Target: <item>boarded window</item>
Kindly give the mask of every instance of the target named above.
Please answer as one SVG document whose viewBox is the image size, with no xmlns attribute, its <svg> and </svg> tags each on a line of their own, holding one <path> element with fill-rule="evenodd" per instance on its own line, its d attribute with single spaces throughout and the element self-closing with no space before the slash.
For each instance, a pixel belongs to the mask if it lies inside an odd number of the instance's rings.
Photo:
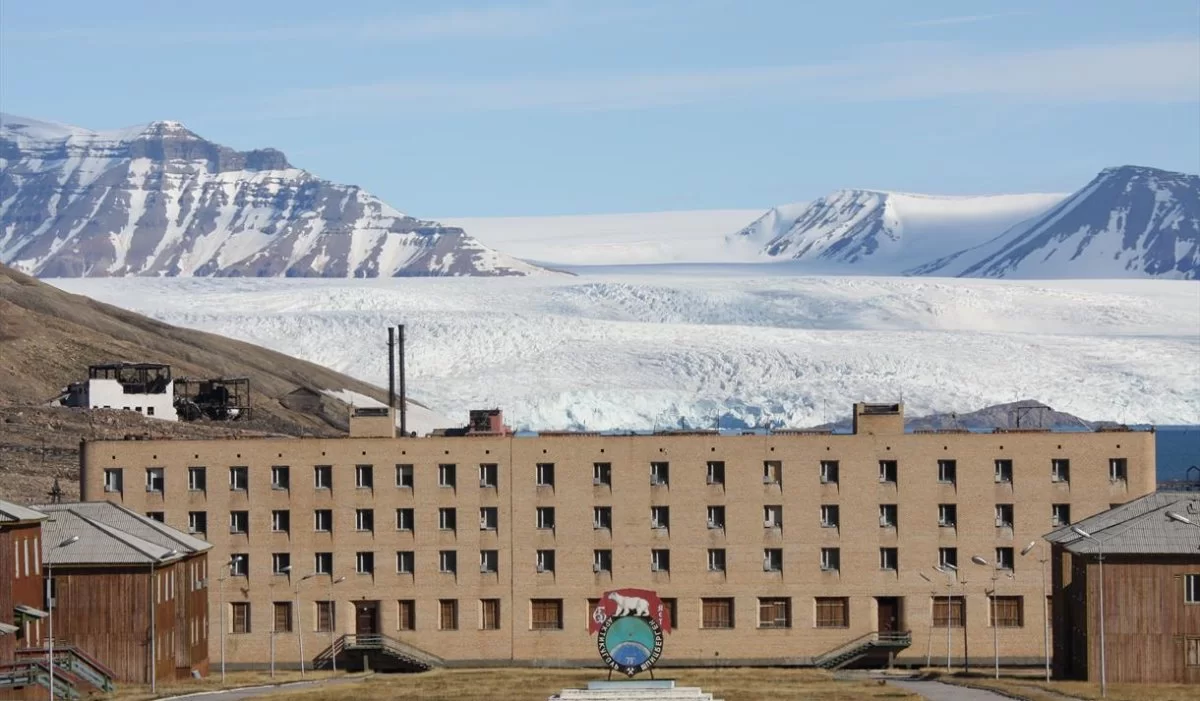
<svg viewBox="0 0 1200 701">
<path fill-rule="evenodd" d="M 458 630 L 458 600 L 439 600 L 439 630 Z"/>
<path fill-rule="evenodd" d="M 996 596 L 993 601 L 994 610 L 993 617 L 993 624 L 997 627 L 1023 627 L 1023 597 L 1017 596 Z"/>
<path fill-rule="evenodd" d="M 481 602 L 481 622 L 480 627 L 484 630 L 500 630 L 500 599 L 483 599 Z"/>
<path fill-rule="evenodd" d="M 562 628 L 562 599 L 533 599 L 531 603 L 531 627 L 535 630 L 549 630 Z"/>
<path fill-rule="evenodd" d="M 235 602 L 231 604 L 232 620 L 232 632 L 236 634 L 251 632 L 250 610 L 250 604 L 247 602 Z"/>
<path fill-rule="evenodd" d="M 415 600 L 400 600 L 398 603 L 398 630 L 415 630 Z"/>
<path fill-rule="evenodd" d="M 675 629 L 677 620 L 677 598 L 663 598 L 662 602 L 664 606 L 664 616 L 670 627 L 673 631 Z"/>
<path fill-rule="evenodd" d="M 734 606 L 732 598 L 704 598 L 702 602 L 702 627 L 708 629 L 726 629 L 734 627 Z"/>
<path fill-rule="evenodd" d="M 331 632 L 333 629 L 334 613 L 334 602 L 330 601 L 316 601 L 317 623 L 317 632 Z"/>
<path fill-rule="evenodd" d="M 844 628 L 849 626 L 849 614 L 848 599 L 843 597 L 818 597 L 815 601 L 815 614 L 816 628 Z"/>
<path fill-rule="evenodd" d="M 1188 667 L 1200 667 L 1200 637 L 1187 637 L 1185 641 L 1186 663 Z"/>
<path fill-rule="evenodd" d="M 273 632 L 292 632 L 292 606 L 291 602 L 274 602 L 274 619 Z"/>
<path fill-rule="evenodd" d="M 790 599 L 786 598 L 759 598 L 759 628 L 787 628 L 791 626 Z"/>
<path fill-rule="evenodd" d="M 933 608 L 934 627 L 938 628 L 953 627 L 962 627 L 965 616 L 965 602 L 961 596 L 954 597 L 938 597 L 934 599 Z"/>
</svg>

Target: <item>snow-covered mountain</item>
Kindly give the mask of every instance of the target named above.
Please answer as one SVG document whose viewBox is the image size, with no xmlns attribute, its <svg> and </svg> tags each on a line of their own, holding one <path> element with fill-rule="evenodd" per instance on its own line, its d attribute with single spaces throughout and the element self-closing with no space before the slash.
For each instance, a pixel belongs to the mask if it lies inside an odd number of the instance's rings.
<svg viewBox="0 0 1200 701">
<path fill-rule="evenodd" d="M 414 276 L 525 276 L 543 269 L 488 248 L 458 228 L 409 217 L 356 186 L 334 184 L 289 164 L 284 154 L 271 148 L 241 152 L 204 140 L 177 122 L 163 121 L 115 131 L 101 132 L 0 114 L 0 261 L 43 277 L 152 275 L 157 276 L 304 276 L 339 277 Z"/>
<path fill-rule="evenodd" d="M 1030 194 L 962 197 L 939 196 L 853 189 L 838 191 L 807 204 L 778 207 L 733 236 L 763 239 L 762 252 L 771 259 L 800 261 L 824 270 L 874 274 L 894 274 L 991 239 L 1016 223 L 1039 213 L 1065 198 L 1062 194 Z"/>
<path fill-rule="evenodd" d="M 1086 186 L 1033 219 L 1018 224 L 996 238 L 912 269 L 911 274 L 1022 278 L 1075 277 L 1103 278 L 1142 277 L 1200 279 L 1200 176 L 1135 166 L 1106 168 Z"/>
</svg>

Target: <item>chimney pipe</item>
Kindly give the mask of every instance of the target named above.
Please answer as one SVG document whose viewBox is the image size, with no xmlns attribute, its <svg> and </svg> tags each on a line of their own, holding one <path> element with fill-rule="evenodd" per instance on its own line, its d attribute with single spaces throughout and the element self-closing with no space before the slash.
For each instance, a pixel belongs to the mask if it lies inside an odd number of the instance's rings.
<svg viewBox="0 0 1200 701">
<path fill-rule="evenodd" d="M 405 329 L 404 325 L 398 325 L 399 354 L 399 366 L 400 428 L 402 436 L 408 437 L 407 420 L 406 383 L 405 356 Z"/>
<path fill-rule="evenodd" d="M 388 407 L 395 410 L 395 331 L 392 327 L 388 327 L 388 379 L 389 383 L 388 388 Z"/>
</svg>

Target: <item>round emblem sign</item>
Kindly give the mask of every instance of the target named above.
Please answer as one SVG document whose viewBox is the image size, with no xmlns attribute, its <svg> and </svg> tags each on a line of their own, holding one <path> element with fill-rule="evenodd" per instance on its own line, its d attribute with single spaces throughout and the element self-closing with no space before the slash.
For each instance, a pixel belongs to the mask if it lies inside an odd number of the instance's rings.
<svg viewBox="0 0 1200 701">
<path fill-rule="evenodd" d="M 631 677 L 638 673 L 651 669 L 659 659 L 663 648 L 663 630 L 654 618 L 627 615 L 607 618 L 603 623 L 598 634 L 598 647 L 601 657 L 610 668 Z"/>
</svg>

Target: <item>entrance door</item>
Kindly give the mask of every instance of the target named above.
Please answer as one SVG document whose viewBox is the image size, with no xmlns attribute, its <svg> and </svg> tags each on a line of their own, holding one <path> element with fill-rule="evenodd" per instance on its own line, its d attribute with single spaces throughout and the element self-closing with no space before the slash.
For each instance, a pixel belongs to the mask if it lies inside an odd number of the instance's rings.
<svg viewBox="0 0 1200 701">
<path fill-rule="evenodd" d="M 364 602 L 355 602 L 356 616 L 356 634 L 361 635 L 375 635 L 379 633 L 378 616 L 378 601 L 366 601 Z"/>
<path fill-rule="evenodd" d="M 894 597 L 877 597 L 878 622 L 878 626 L 877 630 L 882 633 L 887 632 L 899 632 L 900 628 L 900 603 L 898 598 Z"/>
</svg>

